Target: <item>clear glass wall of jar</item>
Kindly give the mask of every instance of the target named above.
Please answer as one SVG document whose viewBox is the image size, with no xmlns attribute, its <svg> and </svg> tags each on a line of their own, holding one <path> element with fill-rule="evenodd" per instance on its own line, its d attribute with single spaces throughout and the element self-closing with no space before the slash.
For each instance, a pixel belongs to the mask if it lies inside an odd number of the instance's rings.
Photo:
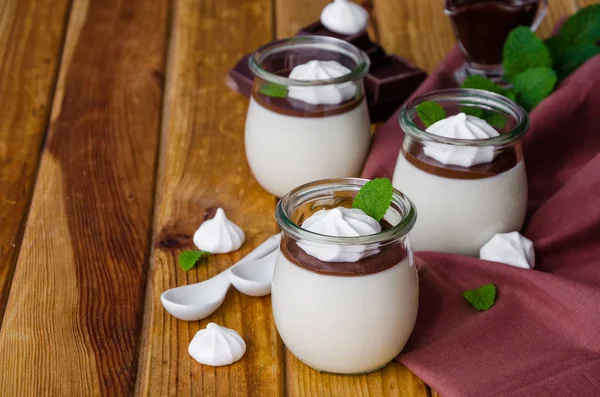
<svg viewBox="0 0 600 397">
<path fill-rule="evenodd" d="M 301 36 L 273 42 L 257 50 L 249 59 L 250 68 L 254 75 L 253 91 L 247 114 L 245 130 L 245 145 L 247 158 L 251 169 L 258 182 L 271 194 L 280 197 L 299 185 L 319 179 L 335 177 L 354 177 L 360 174 L 370 144 L 370 123 L 363 85 L 363 79 L 369 69 L 370 61 L 365 53 L 345 41 L 321 36 Z M 333 78 L 306 80 L 287 78 L 294 67 L 316 60 L 323 62 L 337 62 L 349 73 Z M 339 67 L 331 64 L 319 64 L 325 67 Z"/>
<path fill-rule="evenodd" d="M 276 264 L 272 287 L 272 305 L 275 322 L 280 335 L 289 350 L 304 363 L 315 369 L 332 373 L 353 374 L 369 372 L 385 366 L 403 349 L 414 327 L 418 306 L 418 278 L 407 236 L 416 221 L 416 211 L 410 199 L 394 189 L 392 204 L 382 221 L 382 233 L 358 237 L 334 237 L 313 233 L 300 227 L 303 221 L 319 210 L 342 206 L 350 207 L 354 197 L 367 180 L 344 178 L 318 181 L 299 187 L 281 199 L 277 206 L 276 217 L 283 233 L 280 251 Z M 356 254 L 360 259 L 355 262 L 322 262 L 304 251 L 308 247 L 326 250 L 338 250 L 346 254 Z"/>
<path fill-rule="evenodd" d="M 405 135 L 394 173 L 393 185 L 411 198 L 419 210 L 419 221 L 411 233 L 412 246 L 416 250 L 436 251 L 477 256 L 481 247 L 495 234 L 521 230 L 523 225 L 527 204 L 527 182 L 520 140 L 529 128 L 528 113 L 517 104 L 503 96 L 486 91 L 476 90 L 454 89 L 437 91 L 415 99 L 405 105 L 400 111 L 399 122 Z M 449 117 L 463 112 L 485 119 L 499 132 L 498 136 L 485 139 L 452 139 L 428 133 L 417 114 L 416 107 L 424 101 L 432 101 L 442 106 Z M 441 163 L 431 156 L 437 151 L 463 158 L 478 158 L 471 167 Z"/>
</svg>

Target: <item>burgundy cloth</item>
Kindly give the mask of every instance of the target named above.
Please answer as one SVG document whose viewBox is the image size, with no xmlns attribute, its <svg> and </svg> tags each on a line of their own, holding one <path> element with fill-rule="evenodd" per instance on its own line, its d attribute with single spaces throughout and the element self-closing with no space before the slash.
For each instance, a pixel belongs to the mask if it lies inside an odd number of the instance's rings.
<svg viewBox="0 0 600 397">
<path fill-rule="evenodd" d="M 600 396 L 600 56 L 596 56 L 563 82 L 554 93 L 535 108 L 530 115 L 531 127 L 523 139 L 524 155 L 529 183 L 528 217 L 522 233 L 534 242 L 536 253 L 536 270 L 528 270 L 463 256 L 430 252 L 418 252 L 420 287 L 420 306 L 416 327 L 404 351 L 397 359 L 444 397 L 461 396 Z M 363 177 L 391 177 L 403 137 L 395 114 L 375 135 Z M 420 95 L 435 89 L 454 87 L 453 72 L 463 61 L 455 50 L 413 95 Z M 499 288 L 496 304 L 487 312 L 478 312 L 463 299 L 462 291 L 492 282 Z"/>
</svg>

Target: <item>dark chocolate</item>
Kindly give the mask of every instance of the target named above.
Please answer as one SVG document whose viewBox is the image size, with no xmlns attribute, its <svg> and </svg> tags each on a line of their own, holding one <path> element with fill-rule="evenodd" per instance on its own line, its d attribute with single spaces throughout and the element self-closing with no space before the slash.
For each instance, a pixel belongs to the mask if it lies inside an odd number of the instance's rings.
<svg viewBox="0 0 600 397">
<path fill-rule="evenodd" d="M 299 247 L 296 241 L 284 234 L 280 248 L 283 255 L 292 263 L 306 270 L 320 274 L 351 277 L 354 276 L 361 276 L 378 273 L 388 269 L 396 265 L 406 258 L 407 254 L 402 241 L 395 242 L 381 249 L 379 253 L 362 259 L 356 262 L 324 262 L 308 254 Z M 391 225 L 385 221 L 382 221 L 382 231 L 391 227 Z"/>
<path fill-rule="evenodd" d="M 533 1 L 498 0 L 491 1 L 471 0 L 446 0 L 447 8 L 452 12 L 451 16 L 456 34 L 466 54 L 473 63 L 484 65 L 492 65 L 501 64 L 504 43 L 510 31 L 518 26 L 531 26 L 539 8 L 539 0 Z"/>
<path fill-rule="evenodd" d="M 468 168 L 455 165 L 448 165 L 441 163 L 434 159 L 425 155 L 422 147 L 414 145 L 408 153 L 403 150 L 401 155 L 404 155 L 407 161 L 424 172 L 446 178 L 457 179 L 481 179 L 491 177 L 507 171 L 515 167 L 521 160 L 522 156 L 519 147 L 507 148 L 497 155 L 490 163 L 478 164 Z"/>
</svg>

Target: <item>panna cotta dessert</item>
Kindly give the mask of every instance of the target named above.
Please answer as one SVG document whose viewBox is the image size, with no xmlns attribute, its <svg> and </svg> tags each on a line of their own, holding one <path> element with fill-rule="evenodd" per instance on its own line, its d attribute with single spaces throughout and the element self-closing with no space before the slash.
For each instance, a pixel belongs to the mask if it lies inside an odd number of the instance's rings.
<svg viewBox="0 0 600 397">
<path fill-rule="evenodd" d="M 418 279 L 407 235 L 415 223 L 416 211 L 408 198 L 394 189 L 390 207 L 379 222 L 360 209 L 351 208 L 353 199 L 366 180 L 346 178 L 319 181 L 299 187 L 280 200 L 275 214 L 283 234 L 272 283 L 272 309 L 277 329 L 286 346 L 298 359 L 316 370 L 344 374 L 356 374 L 369 372 L 384 366 L 398 355 L 405 345 L 414 327 L 418 306 Z"/>
<path fill-rule="evenodd" d="M 250 68 L 254 76 L 253 90 L 246 118 L 245 135 L 246 155 L 251 169 L 258 182 L 271 194 L 280 197 L 299 185 L 324 178 L 359 176 L 370 145 L 370 123 L 363 85 L 363 79 L 369 68 L 369 60 L 365 53 L 348 43 L 334 38 L 319 36 L 303 36 L 273 42 L 260 49 L 250 57 Z"/>
<path fill-rule="evenodd" d="M 518 231 L 522 228 L 525 217 L 527 204 L 527 182 L 520 140 L 528 129 L 529 123 L 526 111 L 510 100 L 500 95 L 485 91 L 456 89 L 439 91 L 417 98 L 400 110 L 400 123 L 405 135 L 393 176 L 393 185 L 411 198 L 419 210 L 419 221 L 411 233 L 412 249 L 477 256 L 481 247 L 495 234 Z M 428 100 L 442 107 L 447 116 L 426 128 L 418 114 L 417 107 Z"/>
</svg>

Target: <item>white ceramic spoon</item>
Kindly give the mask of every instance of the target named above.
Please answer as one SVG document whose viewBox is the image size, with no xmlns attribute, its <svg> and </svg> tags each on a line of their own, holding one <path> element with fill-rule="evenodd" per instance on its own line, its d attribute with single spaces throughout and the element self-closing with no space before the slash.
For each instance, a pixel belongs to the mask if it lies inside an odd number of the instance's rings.
<svg viewBox="0 0 600 397">
<path fill-rule="evenodd" d="M 179 319 L 189 321 L 200 320 L 210 315 L 220 307 L 224 300 L 231 283 L 230 278 L 231 271 L 235 268 L 241 268 L 236 273 L 236 287 L 242 292 L 252 296 L 259 296 L 264 295 L 266 275 L 268 268 L 261 259 L 267 257 L 267 262 L 274 262 L 275 256 L 273 252 L 277 253 L 281 234 L 276 234 L 268 239 L 236 264 L 228 269 L 209 279 L 199 283 L 170 289 L 161 294 L 161 303 L 170 314 Z M 261 275 L 254 275 L 254 269 L 258 270 Z M 249 276 L 250 280 L 243 280 Z M 272 279 L 272 269 L 270 273 Z"/>
<path fill-rule="evenodd" d="M 255 297 L 264 296 L 270 294 L 271 290 L 271 284 L 275 267 L 275 264 L 278 253 L 278 248 L 261 259 L 246 261 L 233 266 L 230 270 L 229 279 L 236 289 L 247 295 Z"/>
</svg>

